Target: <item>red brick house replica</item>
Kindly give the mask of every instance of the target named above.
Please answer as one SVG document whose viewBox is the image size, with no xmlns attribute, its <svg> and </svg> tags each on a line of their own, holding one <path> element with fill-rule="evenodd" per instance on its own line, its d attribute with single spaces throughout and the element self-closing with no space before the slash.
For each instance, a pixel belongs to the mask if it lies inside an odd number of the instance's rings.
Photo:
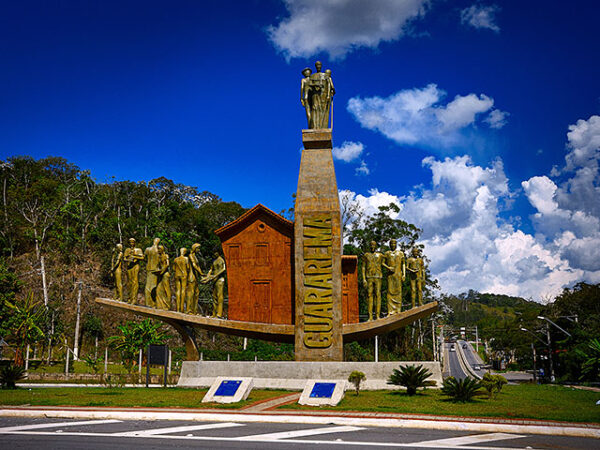
<svg viewBox="0 0 600 450">
<path fill-rule="evenodd" d="M 281 324 L 294 324 L 294 318 L 294 238 L 294 223 L 260 204 L 251 209 L 234 221 L 214 231 L 221 240 L 227 270 L 228 290 L 228 320 Z M 358 301 L 357 256 L 342 256 L 342 323 L 358 323 Z"/>
</svg>

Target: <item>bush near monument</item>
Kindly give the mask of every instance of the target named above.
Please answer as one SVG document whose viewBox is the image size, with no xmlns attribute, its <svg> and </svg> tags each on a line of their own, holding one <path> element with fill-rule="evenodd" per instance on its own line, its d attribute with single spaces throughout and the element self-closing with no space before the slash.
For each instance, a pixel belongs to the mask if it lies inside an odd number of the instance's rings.
<svg viewBox="0 0 600 450">
<path fill-rule="evenodd" d="M 358 371 L 354 371 L 348 376 L 348 381 L 352 383 L 355 387 L 355 391 L 357 396 L 359 395 L 360 387 L 361 382 L 365 380 L 366 380 L 366 375 L 362 372 Z"/>
<path fill-rule="evenodd" d="M 406 365 L 404 366 L 400 366 L 400 369 L 394 369 L 387 382 L 389 384 L 397 385 L 406 387 L 406 394 L 411 397 L 417 393 L 417 389 L 435 385 L 434 381 L 426 380 L 433 374 L 421 365 Z"/>
<path fill-rule="evenodd" d="M 444 379 L 441 392 L 455 402 L 470 402 L 474 400 L 474 398 L 482 394 L 482 384 L 481 382 L 470 377 L 467 377 L 463 379 L 457 379 L 451 376 Z"/>
</svg>

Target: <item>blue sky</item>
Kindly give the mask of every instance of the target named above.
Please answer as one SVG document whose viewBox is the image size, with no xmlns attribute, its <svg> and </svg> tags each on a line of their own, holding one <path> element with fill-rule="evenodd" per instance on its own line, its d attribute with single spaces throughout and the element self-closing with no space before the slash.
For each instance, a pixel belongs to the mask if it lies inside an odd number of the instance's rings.
<svg viewBox="0 0 600 450">
<path fill-rule="evenodd" d="M 446 292 L 459 292 L 472 288 L 546 300 L 577 281 L 600 282 L 600 174 L 600 100 L 597 20 L 599 9 L 595 2 L 519 1 L 336 0 L 258 0 L 228 2 L 76 1 L 4 2 L 0 11 L 0 48 L 3 64 L 0 73 L 0 157 L 60 155 L 90 171 L 100 182 L 109 178 L 143 180 L 164 176 L 250 207 L 260 202 L 277 211 L 290 207 L 296 185 L 305 115 L 299 101 L 300 71 L 318 59 L 331 69 L 337 93 L 334 102 L 334 139 L 338 188 L 369 212 L 391 200 L 401 205 L 400 217 L 421 227 L 432 270 Z"/>
</svg>

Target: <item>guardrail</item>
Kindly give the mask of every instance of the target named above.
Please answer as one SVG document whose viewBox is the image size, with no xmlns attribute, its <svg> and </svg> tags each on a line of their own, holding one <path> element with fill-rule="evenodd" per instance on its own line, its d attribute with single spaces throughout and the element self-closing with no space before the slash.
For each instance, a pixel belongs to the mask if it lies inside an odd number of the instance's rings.
<svg viewBox="0 0 600 450">
<path fill-rule="evenodd" d="M 462 370 L 470 376 L 476 379 L 482 379 L 483 377 L 475 372 L 467 361 L 463 351 L 462 346 L 457 341 L 456 345 L 456 349 L 458 354 L 459 365 L 460 363 Z M 468 342 L 467 345 L 471 345 Z"/>
</svg>

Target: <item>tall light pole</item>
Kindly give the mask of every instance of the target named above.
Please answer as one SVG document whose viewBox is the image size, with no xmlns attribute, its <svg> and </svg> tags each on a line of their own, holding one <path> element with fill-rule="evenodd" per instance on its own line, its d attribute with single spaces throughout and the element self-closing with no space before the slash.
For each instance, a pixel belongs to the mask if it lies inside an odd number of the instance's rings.
<svg viewBox="0 0 600 450">
<path fill-rule="evenodd" d="M 552 375 L 551 376 L 551 381 L 554 382 L 553 359 L 551 343 L 550 324 L 551 324 L 571 338 L 572 335 L 554 322 L 548 318 L 543 316 L 537 316 L 537 318 L 546 322 L 546 331 L 548 343 L 549 350 L 550 366 Z"/>
<path fill-rule="evenodd" d="M 535 334 L 529 330 L 521 326 L 521 331 L 527 332 L 533 336 L 543 344 L 548 347 L 549 357 L 548 355 L 549 361 L 549 372 L 551 382 L 555 381 L 552 357 L 552 352 L 551 348 L 549 330 L 547 336 L 548 341 L 546 342 L 544 341 Z M 535 349 L 532 344 L 532 346 L 534 357 L 534 371 L 535 369 Z"/>
</svg>

